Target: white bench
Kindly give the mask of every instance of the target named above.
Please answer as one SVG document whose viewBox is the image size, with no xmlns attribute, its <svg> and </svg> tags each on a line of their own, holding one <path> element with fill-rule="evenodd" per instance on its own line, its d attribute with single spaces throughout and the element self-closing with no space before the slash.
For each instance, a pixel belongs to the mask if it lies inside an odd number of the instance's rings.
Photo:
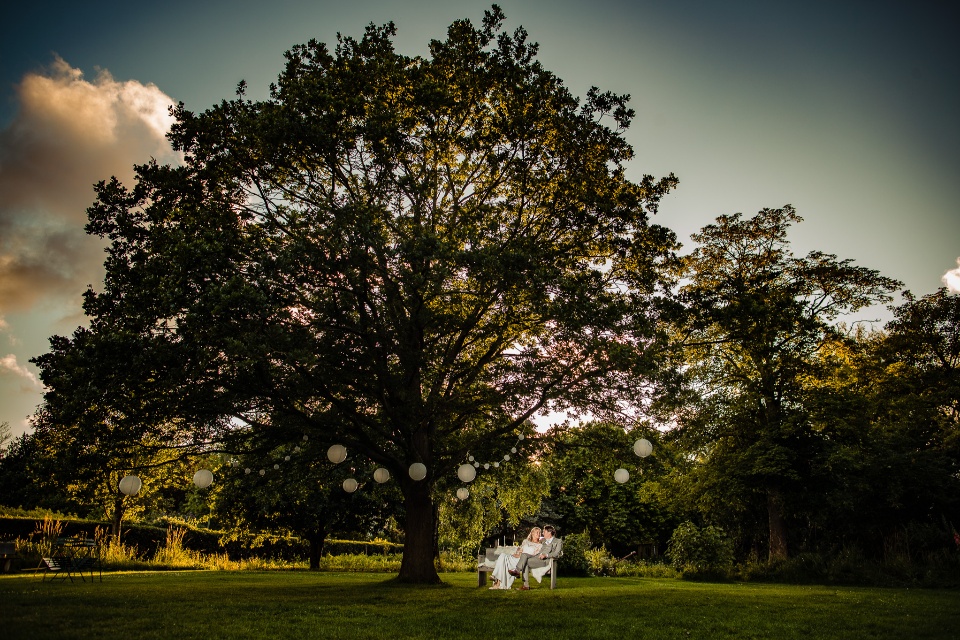
<svg viewBox="0 0 960 640">
<path fill-rule="evenodd" d="M 518 547 L 514 546 L 500 546 L 502 547 L 487 548 L 485 552 L 478 555 L 478 587 L 486 586 L 487 574 L 492 572 L 495 567 L 497 556 L 504 553 L 513 554 Z M 540 576 L 534 575 L 538 581 L 549 572 L 550 578 L 550 588 L 555 590 L 556 584 L 556 578 L 559 564 L 557 558 L 549 558 L 545 568 L 533 570 L 528 566 L 525 570 L 523 577 L 523 582 L 528 585 L 531 571 L 542 571 Z"/>
</svg>

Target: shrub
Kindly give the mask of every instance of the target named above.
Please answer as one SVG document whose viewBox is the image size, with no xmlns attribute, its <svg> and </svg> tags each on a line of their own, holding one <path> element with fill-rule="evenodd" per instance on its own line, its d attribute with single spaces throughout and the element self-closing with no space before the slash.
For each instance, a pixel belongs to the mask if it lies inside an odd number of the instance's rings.
<svg viewBox="0 0 960 640">
<path fill-rule="evenodd" d="M 476 571 L 477 565 L 477 560 L 475 556 L 471 554 L 464 554 L 462 549 L 454 550 L 447 550 L 441 549 L 438 570 L 445 572 L 471 572 Z"/>
<path fill-rule="evenodd" d="M 587 549 L 584 554 L 588 564 L 590 575 L 599 577 L 615 575 L 616 567 L 619 561 L 609 553 L 603 544 L 599 549 Z"/>
<path fill-rule="evenodd" d="M 562 557 L 560 560 L 560 573 L 563 575 L 580 576 L 586 576 L 590 574 L 590 563 L 586 555 L 591 548 L 590 538 L 588 534 L 585 532 L 580 534 L 573 534 L 567 535 L 564 539 L 562 549 Z"/>
<path fill-rule="evenodd" d="M 399 572 L 402 556 L 398 554 L 381 555 L 353 554 L 345 554 L 343 555 L 324 555 L 320 561 L 320 569 L 324 571 L 385 572 Z"/>
<path fill-rule="evenodd" d="M 637 560 L 635 561 L 621 561 L 616 564 L 613 575 L 619 577 L 669 578 L 678 578 L 678 571 L 669 565 L 658 562 L 653 562 L 645 560 Z"/>
<path fill-rule="evenodd" d="M 733 564 L 733 543 L 720 528 L 709 526 L 702 529 L 688 521 L 680 525 L 673 533 L 668 545 L 667 555 L 675 569 L 679 571 L 684 578 L 724 578 L 728 576 Z"/>
</svg>

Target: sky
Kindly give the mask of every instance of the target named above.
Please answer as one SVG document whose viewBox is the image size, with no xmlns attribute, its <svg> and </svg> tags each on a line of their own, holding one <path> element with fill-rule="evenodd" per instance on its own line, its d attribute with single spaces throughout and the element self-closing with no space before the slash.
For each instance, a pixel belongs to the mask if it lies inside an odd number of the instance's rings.
<svg viewBox="0 0 960 640">
<path fill-rule="evenodd" d="M 540 61 L 580 97 L 592 86 L 630 96 L 637 116 L 626 137 L 636 150 L 629 176 L 677 174 L 680 187 L 663 201 L 655 221 L 674 230 L 689 251 L 691 234 L 721 215 L 792 204 L 805 220 L 789 234 L 796 254 L 820 249 L 902 281 L 917 296 L 947 285 L 960 293 L 960 11 L 949 0 L 861 1 L 635 0 L 502 0 L 509 30 L 522 25 L 540 45 Z M 466 17 L 478 25 L 489 3 L 460 1 L 196 0 L 143 3 L 92 0 L 88 2 L 25 2 L 5 7 L 0 29 L 0 423 L 8 422 L 14 435 L 29 429 L 29 417 L 43 398 L 37 370 L 28 360 L 47 351 L 50 335 L 69 335 L 83 322 L 82 291 L 103 281 L 103 243 L 83 232 L 94 183 L 114 175 L 130 185 L 134 163 L 178 161 L 163 135 L 171 123 L 167 106 L 181 101 L 196 112 L 233 97 L 238 82 L 246 80 L 250 99 L 264 98 L 283 66 L 283 51 L 312 38 L 332 44 L 338 32 L 359 37 L 368 23 L 397 25 L 396 49 L 406 55 L 424 55 L 430 39 L 443 39 L 450 22 Z M 889 311 L 873 307 L 852 320 L 888 320 Z"/>
</svg>

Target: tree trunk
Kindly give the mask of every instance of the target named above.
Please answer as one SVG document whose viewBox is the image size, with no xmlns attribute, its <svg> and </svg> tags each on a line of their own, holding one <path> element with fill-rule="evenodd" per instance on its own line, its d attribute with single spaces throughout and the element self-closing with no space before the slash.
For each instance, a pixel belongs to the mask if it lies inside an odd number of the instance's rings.
<svg viewBox="0 0 960 640">
<path fill-rule="evenodd" d="M 325 537 L 326 533 L 324 529 L 318 529 L 312 532 L 308 538 L 309 546 L 309 570 L 319 570 L 320 566 L 320 561 L 325 543 Z"/>
<path fill-rule="evenodd" d="M 767 488 L 767 499 L 769 530 L 769 560 L 783 560 L 788 557 L 787 538 L 787 529 L 783 514 L 783 498 L 781 492 L 777 489 Z"/>
<path fill-rule="evenodd" d="M 117 495 L 114 500 L 114 506 L 113 517 L 111 525 L 111 533 L 118 544 L 120 542 L 121 524 L 124 510 L 123 505 L 123 495 Z"/>
<path fill-rule="evenodd" d="M 428 480 L 418 482 L 408 481 L 403 483 L 406 517 L 404 548 L 398 581 L 421 584 L 437 584 L 441 582 L 434 563 L 434 536 L 436 525 L 430 487 Z"/>
</svg>

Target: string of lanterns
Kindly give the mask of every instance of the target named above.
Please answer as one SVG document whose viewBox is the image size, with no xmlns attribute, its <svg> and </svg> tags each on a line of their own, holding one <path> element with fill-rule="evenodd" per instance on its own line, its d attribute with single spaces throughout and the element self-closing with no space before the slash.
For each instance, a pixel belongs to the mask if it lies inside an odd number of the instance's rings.
<svg viewBox="0 0 960 640">
<path fill-rule="evenodd" d="M 479 462 L 473 455 L 468 455 L 468 462 L 461 464 L 456 471 L 459 480 L 467 484 L 476 479 L 478 469 L 482 466 L 484 470 L 500 467 L 500 460 L 484 463 Z M 142 481 L 135 475 L 126 475 L 119 483 L 119 491 L 127 496 L 135 495 L 142 489 Z M 193 476 L 193 483 L 200 489 L 206 489 L 213 483 L 214 477 L 212 471 L 200 468 Z M 347 450 L 343 445 L 333 444 L 327 450 L 327 459 L 334 464 L 339 464 L 346 460 Z M 642 459 L 652 454 L 653 444 L 644 437 L 634 443 L 633 452 Z M 427 476 L 427 468 L 423 463 L 417 462 L 410 465 L 408 472 L 409 477 L 415 481 L 422 481 Z M 383 467 L 378 467 L 373 474 L 374 480 L 381 485 L 390 480 L 390 471 Z M 342 482 L 342 489 L 348 493 L 354 493 L 359 487 L 359 483 L 355 478 L 349 477 Z M 628 481 L 630 477 L 629 471 L 619 467 L 614 473 L 615 482 L 622 484 Z M 520 433 L 510 452 L 503 455 L 502 462 L 509 462 L 512 454 L 516 454 L 520 443 L 526 437 Z M 470 493 L 468 488 L 464 486 L 457 489 L 456 495 L 459 500 L 463 501 L 469 498 Z M 228 466 L 239 467 L 239 460 L 230 460 Z M 266 468 L 261 468 L 258 475 L 265 476 Z M 252 474 L 252 468 L 245 467 L 245 474 Z M 279 463 L 274 463 L 273 470 L 279 470 Z M 301 448 L 295 445 L 294 452 L 299 453 Z M 290 461 L 291 455 L 286 455 L 283 461 Z M 309 436 L 304 435 L 302 440 L 307 441 Z"/>
<path fill-rule="evenodd" d="M 474 455 L 468 455 L 467 461 L 459 466 L 457 470 L 457 475 L 460 480 L 465 483 L 471 483 L 476 477 L 478 469 L 482 466 L 484 470 L 488 470 L 492 468 L 499 468 L 501 464 L 501 460 L 497 460 L 491 463 L 490 462 L 482 463 L 476 459 Z M 512 454 L 516 454 L 521 442 L 525 439 L 525 435 L 521 433 L 508 453 L 502 456 L 502 462 L 510 462 Z M 459 500 L 463 501 L 469 498 L 470 492 L 466 486 L 457 488 L 456 495 Z"/>
</svg>

